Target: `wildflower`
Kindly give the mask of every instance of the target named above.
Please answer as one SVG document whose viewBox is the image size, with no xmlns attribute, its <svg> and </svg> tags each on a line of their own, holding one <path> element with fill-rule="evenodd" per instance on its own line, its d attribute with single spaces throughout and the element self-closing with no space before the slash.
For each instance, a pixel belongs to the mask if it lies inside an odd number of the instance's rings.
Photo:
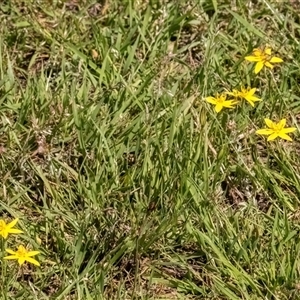
<svg viewBox="0 0 300 300">
<path fill-rule="evenodd" d="M 18 221 L 18 219 L 16 219 L 11 222 L 7 224 L 6 223 L 4 220 L 0 220 L 0 234 L 5 240 L 11 232 L 13 234 L 23 233 L 24 232 L 18 229 L 16 229 L 12 228 L 15 226 Z"/>
<path fill-rule="evenodd" d="M 270 141 L 275 139 L 278 137 L 279 137 L 285 140 L 292 141 L 292 139 L 286 134 L 289 133 L 293 132 L 297 129 L 294 127 L 292 127 L 284 128 L 286 124 L 286 119 L 283 119 L 276 123 L 266 118 L 264 121 L 269 128 L 261 129 L 257 130 L 256 133 L 258 134 L 265 135 L 269 135 L 268 139 L 266 140 Z"/>
<path fill-rule="evenodd" d="M 273 67 L 272 63 L 280 63 L 284 61 L 281 58 L 274 56 L 272 58 L 271 53 L 271 48 L 269 48 L 261 49 L 257 48 L 253 50 L 252 56 L 246 56 L 245 59 L 251 62 L 256 62 L 255 71 L 254 69 L 255 74 L 258 74 L 264 66 L 268 67 L 272 69 L 274 66 Z"/>
<path fill-rule="evenodd" d="M 17 251 L 14 251 L 10 249 L 6 249 L 6 253 L 7 252 L 12 255 L 10 255 L 3 258 L 6 259 L 11 260 L 16 259 L 17 259 L 19 264 L 20 265 L 24 264 L 25 261 L 29 262 L 35 265 L 40 266 L 40 263 L 36 260 L 31 257 L 34 256 L 40 253 L 39 251 L 27 251 L 25 247 L 21 245 L 20 244 Z"/>
<path fill-rule="evenodd" d="M 254 102 L 262 100 L 255 96 L 254 95 L 256 91 L 256 88 L 252 88 L 252 89 L 248 87 L 249 88 L 243 88 L 242 86 L 241 91 L 239 91 L 235 89 L 234 88 L 232 92 L 227 92 L 227 94 L 232 96 L 236 98 L 241 98 L 247 100 L 254 108 Z"/>
<path fill-rule="evenodd" d="M 227 108 L 234 108 L 234 105 L 238 102 L 234 100 L 226 100 L 226 95 L 224 94 L 220 94 L 222 95 L 217 94 L 216 97 L 207 97 L 206 100 L 208 102 L 215 105 L 215 110 L 217 113 L 221 111 L 224 107 Z"/>
</svg>

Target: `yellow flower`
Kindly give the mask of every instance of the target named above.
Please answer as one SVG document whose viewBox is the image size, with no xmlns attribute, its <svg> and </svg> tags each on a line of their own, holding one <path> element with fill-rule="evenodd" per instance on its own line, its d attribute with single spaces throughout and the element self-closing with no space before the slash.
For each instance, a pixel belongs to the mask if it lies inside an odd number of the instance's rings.
<svg viewBox="0 0 300 300">
<path fill-rule="evenodd" d="M 272 58 L 271 53 L 271 48 L 269 48 L 261 49 L 257 48 L 253 50 L 252 56 L 246 56 L 245 59 L 251 62 L 256 62 L 255 71 L 254 69 L 255 74 L 258 74 L 264 66 L 268 67 L 272 69 L 274 66 L 273 67 L 272 63 L 280 63 L 284 61 L 281 58 L 274 56 Z"/>
<path fill-rule="evenodd" d="M 227 94 L 232 96 L 236 98 L 241 98 L 247 100 L 254 108 L 254 102 L 262 100 L 255 96 L 254 95 L 256 91 L 256 88 L 245 88 L 241 87 L 241 91 L 239 91 L 235 89 L 234 88 L 232 92 L 227 92 Z"/>
<path fill-rule="evenodd" d="M 206 100 L 208 102 L 215 105 L 215 110 L 217 113 L 221 111 L 224 107 L 227 108 L 234 108 L 234 105 L 238 102 L 234 100 L 226 100 L 226 95 L 224 94 L 220 94 L 222 95 L 217 94 L 216 97 L 207 97 Z"/>
<path fill-rule="evenodd" d="M 292 139 L 286 134 L 289 133 L 293 132 L 297 129 L 294 127 L 284 128 L 286 124 L 286 119 L 283 119 L 276 123 L 266 118 L 264 121 L 269 128 L 261 129 L 257 130 L 256 133 L 258 134 L 265 135 L 269 135 L 268 139 L 266 140 L 270 141 L 275 139 L 278 137 L 279 137 L 285 140 L 292 141 Z"/>
<path fill-rule="evenodd" d="M 0 220 L 0 234 L 5 240 L 11 232 L 13 234 L 23 233 L 24 232 L 18 229 L 16 229 L 12 228 L 15 226 L 18 221 L 18 219 L 16 219 L 11 222 L 7 224 L 6 223 L 4 220 Z"/>
<path fill-rule="evenodd" d="M 27 251 L 21 244 L 16 252 L 10 249 L 6 249 L 6 253 L 7 252 L 12 255 L 10 255 L 3 258 L 6 259 L 11 260 L 16 259 L 17 259 L 19 264 L 20 265 L 24 264 L 25 261 L 29 262 L 35 265 L 40 266 L 40 263 L 36 260 L 31 257 L 34 256 L 40 253 L 39 251 Z"/>
</svg>

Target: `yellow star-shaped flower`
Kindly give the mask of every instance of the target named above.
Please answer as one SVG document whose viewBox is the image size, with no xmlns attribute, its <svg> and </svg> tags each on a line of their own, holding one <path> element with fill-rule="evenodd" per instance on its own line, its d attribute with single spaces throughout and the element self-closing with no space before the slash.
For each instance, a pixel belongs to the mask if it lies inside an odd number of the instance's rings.
<svg viewBox="0 0 300 300">
<path fill-rule="evenodd" d="M 7 224 L 6 223 L 4 220 L 0 220 L 0 235 L 5 239 L 7 238 L 9 234 L 17 234 L 22 233 L 24 232 L 18 229 L 16 229 L 12 228 L 17 224 L 18 220 L 19 219 L 16 219 L 11 222 Z"/>
<path fill-rule="evenodd" d="M 226 100 L 226 95 L 224 94 L 220 94 L 222 95 L 217 94 L 216 97 L 207 97 L 206 100 L 207 102 L 215 105 L 215 110 L 217 113 L 221 111 L 224 107 L 227 108 L 234 108 L 234 105 L 238 102 L 234 100 Z"/>
<path fill-rule="evenodd" d="M 232 96 L 236 98 L 237 99 L 239 98 L 247 100 L 250 104 L 251 105 L 254 107 L 254 102 L 259 101 L 261 101 L 261 99 L 255 96 L 254 95 L 256 91 L 256 88 L 249 88 L 251 87 L 245 88 L 241 87 L 241 89 L 240 91 L 235 89 L 232 90 L 232 92 L 227 92 L 227 94 Z"/>
<path fill-rule="evenodd" d="M 254 70 L 255 74 L 257 74 L 261 71 L 264 66 L 268 67 L 272 69 L 274 66 L 273 67 L 272 63 L 280 63 L 284 61 L 280 58 L 275 56 L 271 56 L 271 48 L 267 48 L 263 49 L 256 48 L 255 50 L 254 48 L 252 55 L 250 56 L 246 56 L 245 59 L 251 62 L 256 62 L 256 65 Z"/>
<path fill-rule="evenodd" d="M 12 255 L 4 257 L 4 259 L 11 260 L 15 259 L 18 260 L 19 265 L 21 265 L 25 263 L 26 261 L 35 265 L 40 266 L 40 263 L 32 257 L 40 253 L 39 251 L 28 251 L 24 246 L 20 245 L 17 251 L 14 251 L 10 249 L 6 249 L 6 253 L 7 252 Z"/>
<path fill-rule="evenodd" d="M 275 139 L 278 137 L 279 137 L 285 140 L 292 141 L 292 139 L 286 134 L 289 133 L 296 131 L 296 128 L 294 127 L 284 128 L 286 124 L 286 119 L 283 119 L 276 123 L 267 118 L 264 120 L 268 128 L 262 129 L 257 130 L 256 133 L 262 135 L 269 135 L 268 139 L 266 140 L 270 141 Z"/>
</svg>

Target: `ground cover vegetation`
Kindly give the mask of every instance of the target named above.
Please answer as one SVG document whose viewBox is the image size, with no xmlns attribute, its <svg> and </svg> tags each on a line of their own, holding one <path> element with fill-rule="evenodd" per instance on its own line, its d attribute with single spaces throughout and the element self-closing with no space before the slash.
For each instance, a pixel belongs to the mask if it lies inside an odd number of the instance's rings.
<svg viewBox="0 0 300 300">
<path fill-rule="evenodd" d="M 300 4 L 295 1 L 255 0 L 149 1 L 110 0 L 104 1 L 81 0 L 59 1 L 1 0 L 0 5 L 0 235 L 1 254 L 0 299 L 84 299 L 300 299 L 300 208 L 299 146 L 300 80 Z"/>
</svg>

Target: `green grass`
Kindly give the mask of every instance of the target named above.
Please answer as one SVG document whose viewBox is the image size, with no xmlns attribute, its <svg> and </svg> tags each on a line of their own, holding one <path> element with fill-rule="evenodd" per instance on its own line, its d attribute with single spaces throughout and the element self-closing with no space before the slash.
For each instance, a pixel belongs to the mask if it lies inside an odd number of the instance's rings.
<svg viewBox="0 0 300 300">
<path fill-rule="evenodd" d="M 0 214 L 6 221 L 19 217 L 18 228 L 25 232 L 1 241 L 1 257 L 5 256 L 4 247 L 15 248 L 20 244 L 42 252 L 37 257 L 42 267 L 27 265 L 20 266 L 14 261 L 1 260 L 0 299 L 67 299 L 287 299 L 300 299 L 300 222 L 299 131 L 292 135 L 294 142 L 267 142 L 265 138 L 255 134 L 256 129 L 264 127 L 264 117 L 276 120 L 287 118 L 289 126 L 298 126 L 300 109 L 299 79 L 300 63 L 299 36 L 300 32 L 299 9 L 295 1 L 182 1 L 109 1 L 97 5 L 95 1 L 35 1 L 6 0 L 0 2 Z M 263 100 L 252 107 L 246 103 L 232 110 L 224 110 L 218 114 L 204 98 L 241 85 L 250 85 L 259 89 L 257 93 Z M 285 61 L 272 70 L 266 68 L 256 77 L 253 72 L 253 65 L 243 59 L 256 47 L 267 44 Z"/>
</svg>

